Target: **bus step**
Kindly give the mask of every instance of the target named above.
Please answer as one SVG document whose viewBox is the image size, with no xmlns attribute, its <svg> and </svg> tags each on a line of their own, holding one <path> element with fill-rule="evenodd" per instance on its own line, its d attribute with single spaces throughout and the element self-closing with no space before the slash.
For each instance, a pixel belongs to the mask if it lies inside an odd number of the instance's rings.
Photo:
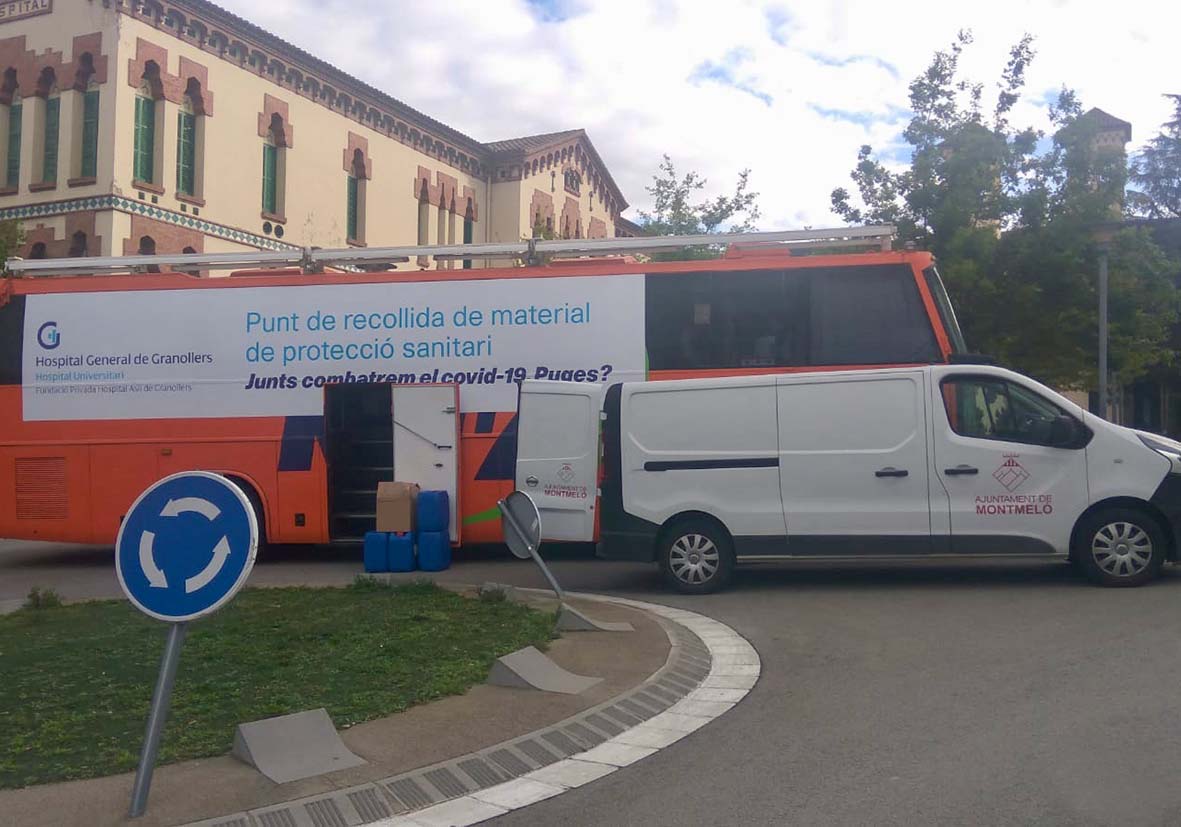
<svg viewBox="0 0 1181 827">
<path fill-rule="evenodd" d="M 384 460 L 392 460 L 393 444 L 391 440 L 369 440 L 365 441 L 354 441 L 338 446 L 336 453 L 337 461 L 350 466 L 365 466 L 382 465 Z"/>
<path fill-rule="evenodd" d="M 332 482 L 335 491 L 367 490 L 375 492 L 379 483 L 393 481 L 394 475 L 392 466 L 379 467 L 349 466 L 335 466 L 332 470 Z"/>
<path fill-rule="evenodd" d="M 346 514 L 350 513 L 365 512 L 373 508 L 376 501 L 376 488 L 362 489 L 338 488 L 335 492 L 333 500 L 333 507 L 337 512 Z"/>
<path fill-rule="evenodd" d="M 331 516 L 332 535 L 360 536 L 367 532 L 375 529 L 376 523 L 376 514 L 371 512 L 334 512 Z"/>
</svg>

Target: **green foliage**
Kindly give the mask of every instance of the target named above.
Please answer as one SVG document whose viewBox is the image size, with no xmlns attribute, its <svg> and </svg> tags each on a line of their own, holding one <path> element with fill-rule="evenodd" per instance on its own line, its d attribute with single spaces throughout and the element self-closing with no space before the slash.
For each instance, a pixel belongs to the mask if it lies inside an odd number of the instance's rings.
<svg viewBox="0 0 1181 827">
<path fill-rule="evenodd" d="M 1096 385 L 1098 230 L 1117 221 L 1129 172 L 1124 155 L 1096 143 L 1098 121 L 1084 116 L 1077 95 L 1064 87 L 1049 110 L 1054 129 L 1048 150 L 1038 153 L 1039 131 L 1012 125 L 1009 117 L 1021 97 L 1026 70 L 1035 56 L 1032 39 L 1028 34 L 1011 48 L 989 115 L 985 115 L 984 84 L 960 77 L 959 60 L 973 37 L 962 31 L 948 49 L 937 51 L 927 69 L 909 85 L 913 117 L 904 134 L 913 151 L 910 165 L 894 170 L 874 158 L 871 146 L 862 146 L 851 175 L 858 197 L 840 187 L 831 196 L 833 209 L 848 222 L 896 224 L 900 241 L 934 253 L 968 341 L 975 349 L 1053 385 L 1067 389 Z M 1152 365 L 1171 362 L 1170 333 L 1178 318 L 1178 301 L 1168 279 L 1176 269 L 1146 233 L 1126 231 L 1116 234 L 1110 251 L 1110 365 L 1123 382 L 1141 375 Z"/>
<path fill-rule="evenodd" d="M 35 611 L 59 607 L 62 605 L 62 600 L 56 591 L 50 588 L 43 589 L 40 587 L 34 586 L 30 591 L 22 608 Z"/>
<path fill-rule="evenodd" d="M 21 224 L 15 220 L 0 221 L 0 270 L 7 272 L 6 262 L 8 258 L 14 255 L 25 239 Z"/>
<path fill-rule="evenodd" d="M 749 190 L 749 170 L 740 171 L 732 196 L 722 195 L 703 200 L 701 194 L 708 181 L 693 170 L 680 177 L 671 159 L 666 153 L 659 167 L 659 174 L 653 176 L 653 184 L 645 189 L 653 198 L 653 212 L 639 212 L 639 222 L 650 236 L 709 234 L 719 232 L 753 232 L 761 213 L 757 203 L 758 193 Z M 682 252 L 657 254 L 652 257 L 659 260 L 709 259 L 718 257 L 723 250 L 713 245 L 690 248 Z"/>
<path fill-rule="evenodd" d="M 1181 218 L 1181 94 L 1168 94 L 1168 98 L 1174 103 L 1173 117 L 1161 127 L 1161 131 L 1145 147 L 1136 158 L 1131 171 L 1131 180 L 1136 189 L 1129 194 L 1129 205 L 1133 213 L 1151 218 Z"/>
<path fill-rule="evenodd" d="M 192 624 L 182 653 L 170 715 L 162 741 L 161 764 L 227 753 L 237 723 L 325 706 L 337 727 L 346 727 L 466 690 L 485 678 L 495 658 L 528 645 L 546 648 L 556 617 L 512 603 L 470 600 L 425 582 L 393 586 L 371 578 L 342 589 L 247 589 L 218 614 Z M 135 768 L 165 635 L 165 625 L 144 616 L 124 601 L 96 601 L 37 611 L 24 610 L 0 617 L 0 788 L 107 775 Z"/>
</svg>

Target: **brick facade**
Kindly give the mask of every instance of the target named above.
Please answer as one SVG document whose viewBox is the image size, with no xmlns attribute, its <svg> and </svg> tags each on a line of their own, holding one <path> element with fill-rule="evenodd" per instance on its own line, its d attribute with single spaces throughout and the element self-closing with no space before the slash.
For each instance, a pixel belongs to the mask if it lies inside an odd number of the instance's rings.
<svg viewBox="0 0 1181 827">
<path fill-rule="evenodd" d="M 149 60 L 158 67 L 158 83 L 152 89 L 153 96 L 179 105 L 184 103 L 184 98 L 190 87 L 190 81 L 196 81 L 199 94 L 193 102 L 195 114 L 212 117 L 214 109 L 214 92 L 208 88 L 208 67 L 182 56 L 179 60 L 179 72 L 176 76 L 168 72 L 168 49 L 137 37 L 136 44 L 136 56 L 128 61 L 128 85 L 139 89 Z"/>
<path fill-rule="evenodd" d="M 141 237 L 148 236 L 154 240 L 156 247 L 156 253 L 161 255 L 182 253 L 187 246 L 199 253 L 204 252 L 204 235 L 198 231 L 155 220 L 139 215 L 131 215 L 131 236 L 123 241 L 122 255 L 134 255 L 138 253 Z"/>
<path fill-rule="evenodd" d="M 47 95 L 51 90 L 44 87 L 45 70 L 51 70 L 58 89 L 74 88 L 84 90 L 89 82 L 103 84 L 107 81 L 108 57 L 102 53 L 102 34 L 97 32 L 73 37 L 71 60 L 65 62 L 62 52 L 50 49 L 38 54 L 26 48 L 25 35 L 0 39 L 0 69 L 13 71 L 0 88 L 0 104 L 6 105 L 12 103 L 13 93 L 19 89 L 23 95 Z M 90 54 L 89 63 L 83 60 L 83 54 Z"/>
<path fill-rule="evenodd" d="M 74 248 L 76 233 L 82 233 L 85 237 L 85 255 L 99 255 L 103 238 L 97 236 L 95 230 L 96 212 L 92 210 L 66 214 L 65 219 L 64 235 L 61 239 L 57 237 L 55 228 L 39 224 L 25 230 L 25 241 L 18 255 L 29 258 L 35 245 L 45 244 L 45 257 L 50 258 L 65 257 L 79 253 Z"/>
</svg>

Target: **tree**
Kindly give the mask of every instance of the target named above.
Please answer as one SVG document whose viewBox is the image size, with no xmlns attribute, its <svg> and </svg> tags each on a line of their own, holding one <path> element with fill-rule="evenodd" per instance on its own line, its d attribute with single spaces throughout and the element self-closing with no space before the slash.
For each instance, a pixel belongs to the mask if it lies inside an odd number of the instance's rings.
<svg viewBox="0 0 1181 827">
<path fill-rule="evenodd" d="M 1158 135 L 1151 140 L 1135 159 L 1131 171 L 1130 178 L 1136 189 L 1129 193 L 1129 206 L 1132 213 L 1152 218 L 1181 218 L 1181 94 L 1165 95 L 1175 104 L 1172 118 L 1163 125 Z"/>
<path fill-rule="evenodd" d="M 1021 97 L 1026 69 L 1035 56 L 1032 39 L 1027 35 L 1011 48 L 989 114 L 985 116 L 984 84 L 959 77 L 959 58 L 972 41 L 970 32 L 961 32 L 949 49 L 936 52 L 929 66 L 909 87 L 913 117 L 903 136 L 912 148 L 911 162 L 905 169 L 890 169 L 873 157 L 872 147 L 862 146 L 852 175 L 860 203 L 843 187 L 832 191 L 833 210 L 852 223 L 895 223 L 901 241 L 933 252 L 972 347 L 1059 388 L 1095 387 L 1096 381 L 1096 229 L 1117 220 L 1128 173 L 1125 156 L 1097 142 L 1098 119 L 1085 115 L 1076 94 L 1064 87 L 1049 110 L 1054 130 L 1047 150 L 1039 152 L 1040 131 L 1011 124 L 1011 113 Z M 1169 280 L 1173 265 L 1145 232 L 1119 231 L 1110 245 L 1110 362 L 1124 382 L 1143 374 L 1150 366 L 1171 361 L 1170 332 L 1178 317 L 1178 301 Z"/>
<path fill-rule="evenodd" d="M 14 255 L 24 240 L 23 230 L 17 220 L 8 220 L 0 222 L 0 269 L 7 271 L 6 264 L 8 258 Z"/>
<path fill-rule="evenodd" d="M 740 172 L 732 196 L 720 195 L 710 199 L 698 200 L 708 181 L 692 170 L 680 178 L 670 157 L 666 153 L 659 167 L 659 174 L 653 176 L 653 183 L 645 189 L 653 197 L 653 208 L 651 212 L 640 211 L 638 223 L 652 236 L 710 234 L 723 231 L 723 225 L 730 222 L 726 232 L 749 232 L 756 230 L 755 223 L 761 215 L 757 204 L 758 194 L 749 190 L 749 168 Z M 721 252 L 713 247 L 695 247 L 685 252 L 658 254 L 652 257 L 661 259 L 714 258 Z"/>
</svg>

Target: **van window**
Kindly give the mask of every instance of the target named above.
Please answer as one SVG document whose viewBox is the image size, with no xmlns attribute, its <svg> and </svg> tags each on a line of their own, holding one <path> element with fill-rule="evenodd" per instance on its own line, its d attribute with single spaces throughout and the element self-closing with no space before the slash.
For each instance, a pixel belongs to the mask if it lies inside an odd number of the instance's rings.
<svg viewBox="0 0 1181 827">
<path fill-rule="evenodd" d="M 977 377 L 959 377 L 946 380 L 942 383 L 942 393 L 949 423 L 954 431 L 961 436 L 1047 446 L 1051 445 L 1050 433 L 1053 421 L 1066 413 L 1049 401 L 1022 386 L 1002 380 Z"/>
<path fill-rule="evenodd" d="M 926 363 L 941 361 L 932 326 L 920 297 L 912 270 L 907 265 L 877 265 L 873 266 L 805 268 L 786 270 L 657 274 L 646 276 L 647 345 L 650 370 L 682 370 L 804 366 Z"/>
</svg>

